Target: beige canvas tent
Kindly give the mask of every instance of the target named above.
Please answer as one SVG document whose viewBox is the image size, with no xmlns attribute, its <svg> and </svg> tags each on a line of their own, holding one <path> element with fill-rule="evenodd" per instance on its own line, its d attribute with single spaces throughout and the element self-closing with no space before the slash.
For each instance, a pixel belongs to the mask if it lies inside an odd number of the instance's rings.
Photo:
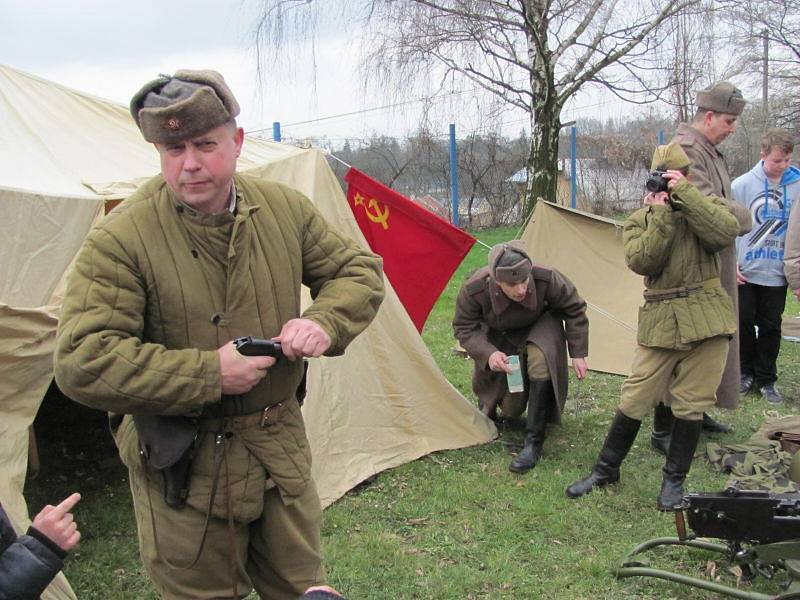
<svg viewBox="0 0 800 600">
<path fill-rule="evenodd" d="M 158 171 L 157 154 L 142 140 L 125 107 L 83 94 L 0 65 L 0 292 L 0 499 L 20 530 L 28 523 L 22 491 L 27 465 L 28 431 L 52 377 L 51 361 L 61 293 L 68 266 L 93 222 L 102 216 L 105 202 L 127 196 L 140 182 Z M 314 474 L 325 506 L 370 475 L 437 450 L 487 442 L 497 434 L 493 424 L 445 380 L 391 288 L 374 324 L 353 344 L 344 357 L 312 360 L 308 396 L 304 409 L 314 460 Z M 247 137 L 239 167 L 294 186 L 307 195 L 338 230 L 364 242 L 340 187 L 321 152 L 299 149 Z M 62 576 L 50 588 L 45 598 L 75 598 Z"/>
<path fill-rule="evenodd" d="M 587 361 L 590 369 L 625 375 L 629 375 L 636 339 L 638 308 L 642 302 L 643 279 L 626 267 L 622 249 L 622 233 L 621 224 L 610 219 L 545 202 L 539 202 L 521 237 L 534 260 L 556 268 L 574 282 L 580 293 L 587 302 L 590 325 L 589 354 Z"/>
</svg>

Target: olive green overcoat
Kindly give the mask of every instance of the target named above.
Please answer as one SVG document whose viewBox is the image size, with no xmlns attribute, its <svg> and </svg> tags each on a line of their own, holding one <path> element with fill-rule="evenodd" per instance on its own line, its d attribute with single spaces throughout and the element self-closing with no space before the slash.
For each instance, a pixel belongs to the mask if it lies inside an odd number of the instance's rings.
<svg viewBox="0 0 800 600">
<path fill-rule="evenodd" d="M 691 162 L 689 176 L 690 181 L 703 196 L 718 197 L 736 218 L 739 224 L 738 236 L 750 231 L 752 227 L 752 218 L 746 207 L 732 200 L 730 175 L 722 153 L 700 132 L 687 123 L 681 123 L 678 128 L 675 136 L 672 141 L 679 143 L 686 153 Z M 717 393 L 717 406 L 724 408 L 737 408 L 739 399 L 740 360 L 738 335 L 734 335 L 731 342 L 723 378 Z M 721 268 L 720 275 L 723 287 L 730 295 L 736 317 L 738 322 L 738 294 L 736 276 L 736 260 L 735 245 L 733 241 L 729 246 L 720 251 Z"/>
</svg>

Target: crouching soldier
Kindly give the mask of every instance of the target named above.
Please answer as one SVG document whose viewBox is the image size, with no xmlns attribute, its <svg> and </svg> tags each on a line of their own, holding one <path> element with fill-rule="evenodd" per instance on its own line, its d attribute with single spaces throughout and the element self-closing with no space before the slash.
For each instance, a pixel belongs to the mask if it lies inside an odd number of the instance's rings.
<svg viewBox="0 0 800 600">
<path fill-rule="evenodd" d="M 622 384 L 620 405 L 591 474 L 567 487 L 566 495 L 576 499 L 592 490 L 618 481 L 620 466 L 636 438 L 642 419 L 669 390 L 672 398 L 671 408 L 675 417 L 663 472 L 663 482 L 657 504 L 660 510 L 669 511 L 680 507 L 684 494 L 683 485 L 691 464 L 702 426 L 703 413 L 714 406 L 716 390 L 721 380 L 731 337 L 736 331 L 736 321 L 730 297 L 721 286 L 719 251 L 733 243 L 738 233 L 738 221 L 720 199 L 702 195 L 686 178 L 690 161 L 680 146 L 674 143 L 656 148 L 652 169 L 666 171 L 663 175 L 651 174 L 644 206 L 626 220 L 623 233 L 624 254 L 629 268 L 645 277 L 644 305 L 639 311 L 638 340 L 630 377 Z"/>
<path fill-rule="evenodd" d="M 512 472 L 523 473 L 533 468 L 540 459 L 548 422 L 558 423 L 567 395 L 567 345 L 574 370 L 580 380 L 587 372 L 586 357 L 588 353 L 588 322 L 585 302 L 578 294 L 574 285 L 557 270 L 533 264 L 519 240 L 495 245 L 489 253 L 489 266 L 478 270 L 463 286 L 458 296 L 453 324 L 455 336 L 474 361 L 473 390 L 479 399 L 482 412 L 493 419 L 499 403 L 504 416 L 520 416 L 527 403 L 526 434 L 524 448 L 508 467 Z M 527 374 L 527 399 L 520 402 L 519 394 L 509 394 L 506 374 L 512 371 L 508 361 L 510 355 L 520 355 L 522 372 Z"/>
</svg>

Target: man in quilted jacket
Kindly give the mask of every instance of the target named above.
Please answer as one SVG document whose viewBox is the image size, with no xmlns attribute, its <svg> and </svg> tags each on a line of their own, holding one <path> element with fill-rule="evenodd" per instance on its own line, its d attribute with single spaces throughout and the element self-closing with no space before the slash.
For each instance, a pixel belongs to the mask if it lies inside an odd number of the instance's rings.
<svg viewBox="0 0 800 600">
<path fill-rule="evenodd" d="M 144 137 L 159 153 L 162 171 L 116 208 L 87 238 L 76 259 L 63 304 L 55 360 L 55 377 L 61 389 L 77 402 L 112 413 L 111 424 L 121 457 L 128 468 L 143 562 L 159 594 L 165 598 L 243 598 L 254 588 L 263 599 L 293 599 L 310 586 L 325 584 L 320 555 L 321 506 L 311 475 L 311 456 L 297 395 L 303 372 L 302 357 L 337 356 L 372 320 L 384 295 L 380 259 L 333 230 L 310 201 L 293 188 L 234 172 L 245 134 L 234 121 L 240 107 L 219 72 L 186 70 L 148 82 L 131 100 L 131 113 Z M 240 355 L 232 341 L 244 335 L 279 340 L 285 358 Z M 313 303 L 301 310 L 301 285 L 309 287 Z"/>
<path fill-rule="evenodd" d="M 626 220 L 623 231 L 624 254 L 629 268 L 645 277 L 644 305 L 639 314 L 637 346 L 630 375 L 622 386 L 620 404 L 596 463 L 589 475 L 567 487 L 566 494 L 572 498 L 581 497 L 592 490 L 618 481 L 620 466 L 636 438 L 642 420 L 668 390 L 673 398 L 671 408 L 675 417 L 657 507 L 667 512 L 681 507 L 684 491 L 683 487 L 700 435 L 704 412 L 714 406 L 717 388 L 722 377 L 731 337 L 736 331 L 736 319 L 730 296 L 720 283 L 720 251 L 735 241 L 740 224 L 721 199 L 702 195 L 686 178 L 690 162 L 680 145 L 673 143 L 656 148 L 651 168 L 665 171 L 661 178 L 665 191 L 650 192 L 645 197 L 644 206 Z"/>
</svg>

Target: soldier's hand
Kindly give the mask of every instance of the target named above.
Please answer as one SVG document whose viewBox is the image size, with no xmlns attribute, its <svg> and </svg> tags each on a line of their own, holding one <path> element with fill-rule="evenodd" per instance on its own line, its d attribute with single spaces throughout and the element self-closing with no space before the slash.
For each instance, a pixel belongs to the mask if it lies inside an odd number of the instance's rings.
<svg viewBox="0 0 800 600">
<path fill-rule="evenodd" d="M 509 373 L 513 370 L 507 365 L 508 356 L 504 353 L 498 350 L 491 354 L 487 362 L 491 371 Z"/>
<path fill-rule="evenodd" d="M 686 178 L 681 171 L 675 170 L 667 170 L 662 177 L 668 180 L 667 186 L 671 191 L 675 186 L 680 180 Z"/>
<path fill-rule="evenodd" d="M 65 551 L 71 550 L 78 542 L 81 536 L 73 517 L 71 510 L 81 498 L 80 493 L 73 493 L 56 506 L 47 505 L 37 514 L 33 521 L 32 526 L 51 540 L 59 547 Z"/>
<path fill-rule="evenodd" d="M 575 373 L 578 379 L 581 380 L 585 377 L 588 370 L 588 366 L 585 358 L 572 358 L 572 366 Z"/>
<path fill-rule="evenodd" d="M 644 204 L 648 206 L 661 205 L 668 205 L 669 201 L 669 196 L 667 192 L 659 192 L 655 193 L 649 192 L 644 199 Z"/>
<path fill-rule="evenodd" d="M 219 357 L 222 389 L 222 393 L 228 395 L 237 395 L 246 393 L 265 377 L 268 368 L 275 364 L 276 359 L 272 357 L 260 356 L 245 356 L 239 353 L 233 343 L 229 342 L 221 347 L 217 351 Z"/>
<path fill-rule="evenodd" d="M 800 300 L 800 288 L 793 290 L 793 293 L 795 297 L 799 302 Z"/>
<path fill-rule="evenodd" d="M 296 318 L 285 323 L 279 335 L 276 339 L 280 341 L 283 354 L 291 361 L 301 357 L 319 357 L 331 347 L 331 339 L 321 326 L 314 321 L 308 319 Z"/>
</svg>

